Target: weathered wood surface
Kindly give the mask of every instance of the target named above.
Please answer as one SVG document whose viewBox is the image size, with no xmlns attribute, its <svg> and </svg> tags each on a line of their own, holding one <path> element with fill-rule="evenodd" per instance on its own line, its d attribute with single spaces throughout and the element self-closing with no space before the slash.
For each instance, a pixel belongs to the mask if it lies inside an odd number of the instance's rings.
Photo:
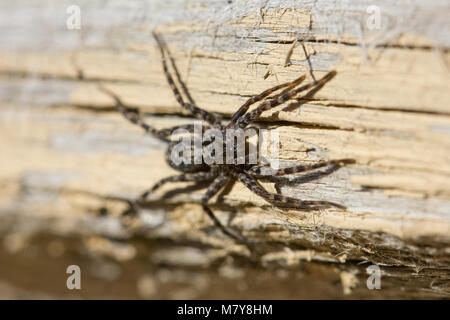
<svg viewBox="0 0 450 320">
<path fill-rule="evenodd" d="M 3 149 L 0 159 L 0 231 L 9 253 L 39 244 L 37 234 L 53 237 L 60 247 L 72 246 L 58 238 L 71 237 L 96 257 L 108 257 L 121 262 L 150 254 L 151 265 L 195 269 L 205 287 L 192 289 L 186 297 L 211 297 L 205 292 L 215 292 L 216 297 L 232 297 L 236 292 L 224 285 L 253 279 L 248 274 L 270 272 L 265 270 L 301 270 L 312 279 L 319 277 L 305 261 L 326 269 L 329 283 L 311 281 L 310 286 L 323 286 L 310 297 L 339 297 L 339 279 L 348 294 L 355 280 L 353 297 L 383 297 L 444 296 L 449 293 L 450 178 L 450 73 L 449 4 L 445 2 L 378 1 L 336 4 L 332 1 L 234 1 L 230 4 L 205 1 L 154 1 L 123 4 L 119 1 L 75 1 L 54 3 L 47 1 L 19 1 L 2 5 L 0 36 L 0 141 Z M 112 99 L 96 89 L 99 82 L 120 96 L 130 107 L 140 107 L 151 124 L 160 128 L 193 121 L 178 106 L 164 78 L 158 51 L 149 32 L 155 27 L 165 38 L 184 80 L 198 106 L 228 118 L 248 97 L 308 72 L 308 65 L 300 45 L 295 46 L 288 66 L 284 65 L 295 38 L 304 40 L 316 78 L 334 69 L 338 75 L 315 94 L 313 101 L 296 100 L 265 113 L 260 125 L 280 131 L 280 159 L 286 162 L 352 158 L 357 162 L 314 180 L 306 178 L 264 185 L 270 190 L 303 199 L 324 200 L 345 204 L 347 211 L 331 209 L 318 212 L 275 208 L 237 183 L 211 206 L 220 218 L 257 244 L 258 254 L 252 257 L 246 248 L 221 235 L 202 212 L 198 202 L 203 190 L 187 189 L 166 200 L 163 196 L 167 191 L 187 185 L 167 186 L 155 195 L 137 219 L 120 219 L 120 215 L 127 207 L 126 203 L 159 179 L 174 173 L 164 162 L 165 145 L 124 120 L 113 108 Z M 389 287 L 377 292 L 365 289 L 365 266 L 379 264 Z M 81 11 L 81 30 L 66 29 L 67 5 L 79 4 Z M 367 29 L 367 6 L 375 4 L 381 9 L 380 28 Z M 308 291 L 294 292 L 279 277 L 269 284 L 273 287 L 279 281 L 279 297 L 308 297 Z M 167 290 L 168 294 L 151 292 L 143 297 L 185 297 Z M 147 276 L 147 283 L 165 288 L 160 276 Z M 210 280 L 215 268 L 230 268 L 219 275 L 225 280 Z M 257 270 L 241 261 L 255 260 L 263 267 Z M 253 287 L 244 296 L 266 297 Z M 12 279 L 4 269 L 2 280 Z M 102 295 L 85 291 L 85 297 Z M 231 256 L 244 264 L 230 263 Z M 327 295 L 323 288 L 328 287 L 334 292 Z M 60 294 L 57 288 L 46 293 Z"/>
</svg>

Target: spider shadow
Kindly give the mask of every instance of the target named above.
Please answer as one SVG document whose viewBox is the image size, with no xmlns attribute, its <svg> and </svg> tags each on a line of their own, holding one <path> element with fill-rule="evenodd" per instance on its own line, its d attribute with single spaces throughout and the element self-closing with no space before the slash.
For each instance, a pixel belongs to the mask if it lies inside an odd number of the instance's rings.
<svg viewBox="0 0 450 320">
<path fill-rule="evenodd" d="M 230 215 L 227 222 L 227 226 L 230 227 L 232 223 L 232 222 L 237 215 L 237 211 L 235 207 L 232 206 L 225 203 L 224 200 L 225 196 L 229 194 L 231 191 L 236 182 L 236 180 L 235 179 L 231 179 L 217 196 L 217 203 L 222 205 L 226 210 L 230 212 Z"/>
<path fill-rule="evenodd" d="M 163 200 L 167 200 L 174 197 L 178 195 L 187 194 L 191 193 L 192 192 L 207 188 L 211 182 L 205 181 L 207 182 L 199 182 L 183 187 L 177 188 L 170 190 L 163 194 L 160 198 L 163 202 Z"/>
<path fill-rule="evenodd" d="M 309 102 L 309 101 L 313 100 L 314 96 L 317 92 L 321 90 L 326 83 L 322 83 L 310 90 L 303 96 L 301 98 L 297 98 L 297 101 L 289 104 L 289 105 L 282 109 L 282 111 L 284 111 L 288 112 L 293 111 L 298 108 L 304 104 Z"/>
<path fill-rule="evenodd" d="M 204 182 L 199 182 L 183 187 L 177 188 L 170 190 L 165 193 L 158 199 L 154 201 L 147 201 L 141 204 L 142 207 L 150 207 L 153 202 L 159 202 L 170 199 L 177 196 L 177 195 L 181 195 L 204 189 L 206 189 L 211 183 L 209 180 Z M 235 181 L 231 180 L 218 195 L 216 203 L 212 204 L 219 204 L 225 210 L 231 213 L 229 218 L 227 222 L 227 226 L 230 226 L 233 220 L 237 214 L 237 210 L 232 206 L 224 203 L 224 197 L 231 191 Z"/>
<path fill-rule="evenodd" d="M 197 182 L 197 183 L 183 187 L 173 189 L 168 191 L 160 197 L 156 199 L 152 200 L 148 200 L 139 204 L 139 207 L 146 208 L 150 208 L 155 207 L 155 205 L 161 204 L 165 200 L 167 200 L 176 196 L 207 188 L 209 182 Z M 138 212 L 133 200 L 126 199 L 125 202 L 127 202 L 129 207 L 122 212 L 122 216 L 135 216 Z"/>
</svg>

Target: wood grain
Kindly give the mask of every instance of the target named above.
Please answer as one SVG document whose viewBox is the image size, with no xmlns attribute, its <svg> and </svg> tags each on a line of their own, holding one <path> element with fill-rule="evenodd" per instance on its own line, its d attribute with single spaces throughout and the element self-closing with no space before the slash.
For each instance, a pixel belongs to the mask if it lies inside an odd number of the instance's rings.
<svg viewBox="0 0 450 320">
<path fill-rule="evenodd" d="M 53 8 L 49 1 L 39 1 L 47 11 L 41 11 L 29 0 L 5 5 L 5 11 L 20 17 L 29 14 L 29 26 L 6 16 L 4 20 L 16 26 L 0 40 L 0 141 L 3 151 L 0 160 L 0 203 L 1 233 L 5 239 L 15 235 L 28 245 L 36 234 L 83 239 L 109 237 L 126 243 L 130 238 L 143 237 L 155 242 L 168 240 L 196 248 L 210 248 L 201 252 L 208 266 L 231 257 L 254 259 L 246 247 L 234 243 L 215 230 L 198 205 L 203 190 L 193 190 L 185 184 L 167 186 L 152 197 L 137 219 L 120 219 L 129 201 L 161 178 L 175 173 L 164 161 L 165 145 L 129 123 L 114 111 L 112 99 L 97 89 L 100 82 L 119 96 L 129 107 L 139 107 L 150 124 L 162 128 L 193 121 L 178 105 L 164 77 L 159 53 L 149 32 L 155 27 L 165 39 L 190 92 L 199 107 L 221 114 L 226 120 L 249 97 L 278 84 L 309 74 L 306 58 L 298 41 L 286 68 L 285 61 L 294 39 L 303 40 L 317 78 L 334 69 L 338 74 L 309 100 L 293 100 L 263 114 L 258 126 L 280 130 L 280 158 L 284 164 L 343 158 L 353 158 L 357 162 L 314 180 L 305 177 L 264 184 L 269 190 L 302 199 L 335 201 L 348 207 L 346 211 L 335 210 L 311 211 L 281 209 L 267 203 L 237 183 L 211 205 L 220 219 L 256 243 L 259 250 L 256 260 L 263 268 L 300 266 L 305 261 L 316 261 L 332 269 L 337 264 L 342 272 L 358 269 L 359 287 L 364 287 L 364 269 L 356 263 L 378 264 L 386 267 L 384 275 L 419 294 L 448 294 L 450 215 L 450 59 L 448 31 L 448 4 L 401 1 L 394 6 L 384 1 L 372 1 L 382 9 L 380 30 L 369 30 L 365 23 L 368 18 L 364 1 L 339 5 L 323 0 L 315 4 L 273 0 L 260 9 L 253 1 L 236 1 L 224 7 L 212 2 L 174 2 L 168 5 L 160 1 L 125 6 L 116 1 L 74 1 L 81 7 L 82 29 L 69 31 L 65 26 L 67 3 L 62 2 Z M 156 264 L 183 267 L 190 257 L 176 259 L 178 247 L 165 244 L 166 255 L 159 255 Z M 84 241 L 86 248 L 97 253 L 109 246 Z M 188 188 L 165 200 L 164 194 L 174 188 Z M 406 280 L 411 269 L 417 273 L 415 282 Z M 392 285 L 386 296 L 399 294 Z M 418 16 L 408 6 L 423 13 Z M 407 23 L 413 17 L 417 23 Z"/>
</svg>

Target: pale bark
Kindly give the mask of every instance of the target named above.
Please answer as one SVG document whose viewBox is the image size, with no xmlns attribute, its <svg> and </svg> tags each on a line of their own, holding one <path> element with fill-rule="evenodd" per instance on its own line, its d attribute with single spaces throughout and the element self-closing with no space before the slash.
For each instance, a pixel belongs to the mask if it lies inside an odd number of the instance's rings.
<svg viewBox="0 0 450 320">
<path fill-rule="evenodd" d="M 133 2 L 125 6 L 119 1 L 71 1 L 67 3 L 43 1 L 16 1 L 3 6 L 0 33 L 0 141 L 3 149 L 0 159 L 2 191 L 0 195 L 0 231 L 7 247 L 16 241 L 25 246 L 40 243 L 35 234 L 82 240 L 89 252 L 123 261 L 151 252 L 151 264 L 197 269 L 198 277 L 210 277 L 211 269 L 202 272 L 201 267 L 231 268 L 238 275 L 230 281 L 242 281 L 242 276 L 276 267 L 287 272 L 298 269 L 317 277 L 303 262 L 314 261 L 325 268 L 331 282 L 340 278 L 345 287 L 353 272 L 360 280 L 353 297 L 385 296 L 402 297 L 399 286 L 411 289 L 411 296 L 448 295 L 450 208 L 450 99 L 449 6 L 445 2 L 373 1 L 339 5 L 331 1 L 270 1 L 259 9 L 260 1 L 207 2 L 165 1 Z M 179 192 L 169 200 L 161 197 L 169 190 L 187 185 L 169 185 L 155 194 L 139 219 L 119 219 L 129 201 L 161 178 L 175 173 L 164 161 L 165 144 L 144 134 L 114 110 L 112 99 L 96 89 L 99 82 L 120 96 L 128 106 L 141 108 L 150 124 L 160 128 L 193 121 L 178 105 L 163 75 L 159 53 L 149 31 L 156 27 L 167 42 L 183 78 L 198 106 L 228 118 L 248 97 L 309 72 L 300 41 L 304 40 L 316 78 L 334 69 L 338 75 L 318 92 L 312 101 L 292 101 L 264 114 L 260 126 L 280 130 L 280 159 L 288 162 L 352 158 L 357 162 L 315 180 L 294 183 L 264 184 L 269 190 L 305 200 L 326 200 L 344 204 L 348 210 L 310 211 L 278 208 L 270 205 L 238 183 L 219 201 L 214 198 L 211 206 L 221 220 L 256 243 L 260 252 L 254 257 L 264 270 L 232 264 L 230 258 L 250 260 L 247 247 L 236 244 L 213 228 L 198 203 L 203 190 Z M 377 293 L 365 289 L 365 267 L 378 263 L 392 287 Z M 81 30 L 66 29 L 66 7 L 77 3 L 81 9 Z M 367 6 L 375 4 L 381 9 L 380 28 L 369 30 Z M 283 285 L 279 285 L 280 297 L 297 297 Z M 211 287 L 195 289 L 193 297 L 202 297 Z M 286 58 L 296 39 L 289 66 L 285 66 Z M 106 238 L 122 239 L 120 247 Z M 298 296 L 309 297 L 306 291 Z"/>
</svg>

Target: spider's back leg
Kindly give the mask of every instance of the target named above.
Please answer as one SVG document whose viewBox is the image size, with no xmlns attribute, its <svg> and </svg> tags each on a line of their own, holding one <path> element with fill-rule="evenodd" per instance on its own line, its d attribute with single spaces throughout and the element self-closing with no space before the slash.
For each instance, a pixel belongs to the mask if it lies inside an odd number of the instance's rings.
<svg viewBox="0 0 450 320">
<path fill-rule="evenodd" d="M 186 131 L 193 132 L 195 127 L 194 124 L 189 124 L 179 125 L 163 129 L 158 130 L 152 127 L 145 122 L 141 117 L 138 110 L 131 110 L 125 106 L 121 99 L 114 93 L 100 84 L 98 87 L 101 91 L 113 98 L 115 102 L 116 108 L 127 120 L 137 125 L 142 128 L 148 133 L 156 137 L 165 141 L 168 141 L 168 137 L 169 137 L 177 130 L 182 129 Z M 202 133 L 206 130 L 206 126 L 202 126 Z"/>
<path fill-rule="evenodd" d="M 203 172 L 189 173 L 185 173 L 180 175 L 170 176 L 162 179 L 156 183 L 149 189 L 142 193 L 137 200 L 136 203 L 142 203 L 150 194 L 154 192 L 165 184 L 171 182 L 201 182 L 211 180 L 217 175 L 217 170 L 211 170 L 209 171 Z"/>
<path fill-rule="evenodd" d="M 160 139 L 167 141 L 166 136 L 167 138 L 166 131 L 160 131 L 152 127 L 145 122 L 143 120 L 140 115 L 138 110 L 132 111 L 124 105 L 120 98 L 114 93 L 110 90 L 104 87 L 103 85 L 99 84 L 98 88 L 100 90 L 114 99 L 116 106 L 116 108 L 126 119 L 144 129 L 148 133 Z"/>
<path fill-rule="evenodd" d="M 221 230 L 225 235 L 237 241 L 247 244 L 247 241 L 241 236 L 239 236 L 228 230 L 220 221 L 214 214 L 211 209 L 207 206 L 207 202 L 216 194 L 227 184 L 231 177 L 229 176 L 228 172 L 222 172 L 213 182 L 209 187 L 207 191 L 202 198 L 202 205 L 205 212 L 208 216 L 213 222 L 215 226 Z"/>
</svg>

